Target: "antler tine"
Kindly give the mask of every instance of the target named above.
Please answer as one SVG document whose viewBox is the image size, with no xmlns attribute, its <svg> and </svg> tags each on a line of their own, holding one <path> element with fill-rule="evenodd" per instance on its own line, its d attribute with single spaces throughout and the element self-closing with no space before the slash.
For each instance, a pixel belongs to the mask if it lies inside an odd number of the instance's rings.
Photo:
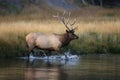
<svg viewBox="0 0 120 80">
<path fill-rule="evenodd" d="M 66 21 L 65 13 L 67 12 L 64 11 L 63 15 L 61 20 L 67 29 L 70 30 L 69 25 L 68 27 L 69 19 L 68 19 L 66 24 L 65 19 Z M 70 17 L 70 14 L 69 15 Z"/>
<path fill-rule="evenodd" d="M 74 31 L 78 29 L 78 26 L 77 26 L 73 28 Z"/>
<path fill-rule="evenodd" d="M 65 10 L 61 18 L 61 20 L 65 25 L 65 12 L 66 14 Z"/>
<path fill-rule="evenodd" d="M 61 20 L 61 21 L 65 23 L 65 12 L 66 14 L 65 10 L 63 14 L 61 18 L 60 16 Z"/>
<path fill-rule="evenodd" d="M 74 30 L 77 29 L 78 26 L 77 27 L 74 27 L 75 23 L 76 23 L 76 18 L 74 20 L 72 24 L 69 25 L 72 27 L 72 30 Z M 73 27 L 72 27 L 73 26 Z"/>
<path fill-rule="evenodd" d="M 63 15 L 61 16 L 60 17 L 58 12 L 56 16 L 52 16 L 59 19 L 65 26 L 69 31 L 71 30 L 75 30 L 70 26 L 73 26 L 76 22 L 76 18 L 72 24 L 70 24 L 70 20 L 71 16 L 70 18 L 71 13 L 69 12 L 68 11 L 68 16 L 66 16 L 66 12 L 64 11 Z M 71 29 L 70 30 L 70 28 L 71 28 Z"/>
<path fill-rule="evenodd" d="M 67 23 L 66 24 L 68 25 L 70 21 L 70 17 L 71 13 L 69 11 L 68 16 Z"/>
<path fill-rule="evenodd" d="M 73 27 L 71 26 L 75 25 L 76 21 L 76 17 L 73 22 L 73 23 L 70 24 L 70 20 L 71 16 L 70 18 L 71 13 L 69 11 L 67 20 L 66 23 L 67 27 L 68 25 L 69 30 L 74 30 L 78 28 L 77 27 Z M 70 28 L 71 28 L 72 29 L 70 29 Z"/>
<path fill-rule="evenodd" d="M 70 26 L 73 26 L 76 22 L 76 17 L 71 25 L 70 23 Z"/>
</svg>

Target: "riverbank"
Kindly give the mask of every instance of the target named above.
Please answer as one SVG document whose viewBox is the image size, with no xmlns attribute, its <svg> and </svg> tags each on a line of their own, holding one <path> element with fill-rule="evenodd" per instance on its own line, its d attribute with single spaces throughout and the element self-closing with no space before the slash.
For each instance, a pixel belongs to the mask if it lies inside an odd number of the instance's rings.
<svg viewBox="0 0 120 80">
<path fill-rule="evenodd" d="M 77 35 L 79 35 L 79 39 L 77 40 L 72 41 L 71 44 L 61 50 L 63 51 L 67 51 L 65 50 L 72 49 L 70 50 L 79 54 L 83 54 L 100 53 L 120 53 L 120 19 L 115 17 L 89 17 L 84 19 L 85 18 L 78 19 L 77 23 L 75 24 L 79 26 L 77 31 L 76 32 Z M 54 19 L 40 20 L 29 20 L 31 21 L 21 20 L 11 21 L 9 20 L 10 16 L 8 19 L 8 22 L 6 18 L 6 21 L 0 23 L 0 57 L 4 57 L 9 58 L 9 57 L 13 58 L 15 57 L 22 56 L 26 55 L 27 51 L 26 43 L 25 41 L 25 37 L 28 33 L 33 32 L 52 33 L 57 33 L 59 34 L 64 33 L 66 28 L 64 26 L 60 21 Z"/>
</svg>

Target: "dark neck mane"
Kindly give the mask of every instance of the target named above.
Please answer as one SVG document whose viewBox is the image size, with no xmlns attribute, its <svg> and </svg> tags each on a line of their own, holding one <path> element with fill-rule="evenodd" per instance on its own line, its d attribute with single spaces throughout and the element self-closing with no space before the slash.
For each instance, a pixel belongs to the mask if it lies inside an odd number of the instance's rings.
<svg viewBox="0 0 120 80">
<path fill-rule="evenodd" d="M 65 34 L 61 34 L 60 33 L 59 38 L 62 44 L 62 47 L 68 45 L 70 43 L 71 39 L 69 38 L 69 34 L 67 33 L 63 33 Z"/>
</svg>

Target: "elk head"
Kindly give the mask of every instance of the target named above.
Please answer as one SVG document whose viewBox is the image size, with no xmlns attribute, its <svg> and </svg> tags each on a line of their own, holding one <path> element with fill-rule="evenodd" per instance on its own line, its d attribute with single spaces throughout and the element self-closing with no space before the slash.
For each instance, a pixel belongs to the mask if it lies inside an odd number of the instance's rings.
<svg viewBox="0 0 120 80">
<path fill-rule="evenodd" d="M 76 22 L 76 17 L 72 23 L 70 23 L 71 16 L 70 18 L 71 13 L 69 12 L 67 16 L 65 11 L 62 16 L 59 16 L 59 14 L 55 15 L 57 16 L 52 16 L 57 18 L 65 25 L 66 29 L 67 27 L 66 32 L 71 40 L 78 39 L 79 37 L 75 34 L 75 30 L 79 27 L 75 26 L 77 27 L 74 26 Z"/>
</svg>

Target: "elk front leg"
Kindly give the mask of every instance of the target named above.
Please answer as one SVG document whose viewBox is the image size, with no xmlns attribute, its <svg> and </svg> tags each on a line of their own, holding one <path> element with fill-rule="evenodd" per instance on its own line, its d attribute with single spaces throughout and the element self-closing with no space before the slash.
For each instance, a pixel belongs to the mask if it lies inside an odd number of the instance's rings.
<svg viewBox="0 0 120 80">
<path fill-rule="evenodd" d="M 28 51 L 27 56 L 29 61 L 30 54 L 33 54 L 34 53 L 33 49 L 35 48 L 32 48 L 28 47 Z"/>
<path fill-rule="evenodd" d="M 68 60 L 68 58 L 69 60 L 68 55 L 64 54 L 64 57 L 61 56 L 62 52 L 60 48 L 58 51 L 58 56 L 59 54 L 58 58 L 61 59 L 63 59 Z"/>
</svg>

